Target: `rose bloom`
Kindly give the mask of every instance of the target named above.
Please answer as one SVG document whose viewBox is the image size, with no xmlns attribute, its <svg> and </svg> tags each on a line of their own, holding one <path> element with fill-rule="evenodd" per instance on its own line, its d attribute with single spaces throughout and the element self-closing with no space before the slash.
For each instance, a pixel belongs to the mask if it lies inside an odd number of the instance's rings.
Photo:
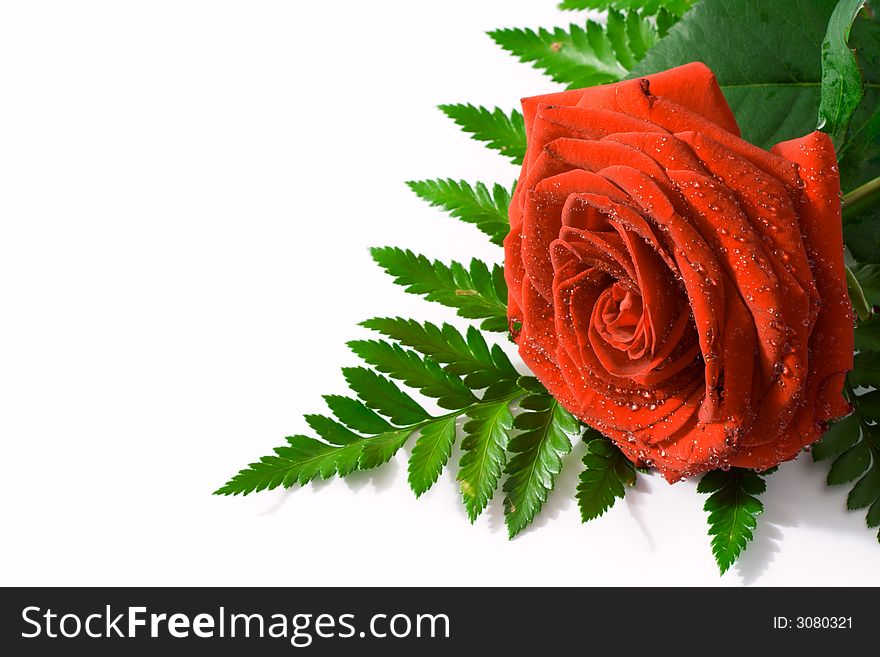
<svg viewBox="0 0 880 657">
<path fill-rule="evenodd" d="M 715 468 L 742 467 L 764 470 L 792 457 L 821 436 L 830 420 L 850 412 L 841 389 L 853 362 L 853 320 L 844 271 L 839 177 L 832 142 L 821 132 L 778 144 L 769 152 L 742 140 L 734 117 L 711 71 L 699 62 L 639 79 L 525 99 L 523 105 L 529 147 L 509 212 L 511 229 L 504 245 L 511 331 L 524 361 L 566 410 L 613 440 L 635 464 L 657 467 L 670 482 Z"/>
</svg>

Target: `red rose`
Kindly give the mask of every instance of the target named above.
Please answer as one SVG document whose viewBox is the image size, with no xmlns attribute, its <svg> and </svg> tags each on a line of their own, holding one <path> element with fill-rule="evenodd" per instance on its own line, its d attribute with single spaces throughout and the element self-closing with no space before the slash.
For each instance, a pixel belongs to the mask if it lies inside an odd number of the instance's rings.
<svg viewBox="0 0 880 657">
<path fill-rule="evenodd" d="M 524 361 L 569 412 L 614 440 L 632 461 L 657 467 L 669 481 L 719 467 L 736 466 L 763 470 L 792 457 L 821 436 L 828 421 L 849 412 L 841 387 L 853 361 L 853 318 L 845 281 L 838 174 L 833 146 L 825 134 L 816 132 L 765 151 L 741 139 L 736 121 L 710 70 L 698 62 L 640 79 L 523 100 L 529 148 L 510 209 L 511 230 L 505 242 L 510 324 Z"/>
</svg>

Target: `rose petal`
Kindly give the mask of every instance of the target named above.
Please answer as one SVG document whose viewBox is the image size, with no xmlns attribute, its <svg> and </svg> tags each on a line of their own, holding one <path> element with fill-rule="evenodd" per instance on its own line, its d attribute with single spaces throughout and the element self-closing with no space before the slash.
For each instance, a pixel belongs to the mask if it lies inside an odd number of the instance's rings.
<svg viewBox="0 0 880 657">
<path fill-rule="evenodd" d="M 673 133 L 678 133 L 692 131 L 707 135 L 792 188 L 796 188 L 798 180 L 797 166 L 781 157 L 772 154 L 741 139 L 735 134 L 672 100 L 651 94 L 649 78 L 643 78 L 621 83 L 617 93 L 618 102 L 622 110 L 631 115 L 644 119 Z"/>
<path fill-rule="evenodd" d="M 603 139 L 624 144 L 636 149 L 652 158 L 665 170 L 674 169 L 685 169 L 705 174 L 705 170 L 700 161 L 686 144 L 675 136 L 666 134 L 629 132 L 631 133 L 618 133 L 609 135 Z"/>
<path fill-rule="evenodd" d="M 824 422 L 847 413 L 850 405 L 840 396 L 845 373 L 852 370 L 854 341 L 852 309 L 843 272 L 843 247 L 839 176 L 833 146 L 828 136 L 820 132 L 815 132 L 802 138 L 778 144 L 772 150 L 798 164 L 805 186 L 798 208 L 808 257 L 812 260 L 817 289 L 823 302 L 811 335 L 810 346 L 812 353 L 822 355 L 811 360 L 811 388 L 808 394 L 808 403 L 812 403 L 816 411 L 816 422 Z"/>
</svg>

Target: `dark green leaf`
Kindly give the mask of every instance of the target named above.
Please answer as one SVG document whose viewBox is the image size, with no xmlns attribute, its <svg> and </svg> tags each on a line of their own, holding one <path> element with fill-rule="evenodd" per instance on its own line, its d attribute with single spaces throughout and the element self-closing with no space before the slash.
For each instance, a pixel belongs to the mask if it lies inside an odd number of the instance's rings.
<svg viewBox="0 0 880 657">
<path fill-rule="evenodd" d="M 437 480 L 450 455 L 456 432 L 456 416 L 446 418 L 441 418 L 424 426 L 421 430 L 411 455 L 408 467 L 408 479 L 411 487 L 417 497 L 427 491 Z"/>
<path fill-rule="evenodd" d="M 850 121 L 864 95 L 862 75 L 855 56 L 848 44 L 852 24 L 867 0 L 840 0 L 831 15 L 825 37 L 822 44 L 822 69 L 819 114 L 819 128 L 830 134 L 834 142 L 836 148 L 840 148 L 844 141 Z"/>
<path fill-rule="evenodd" d="M 875 422 L 880 421 L 880 390 L 874 390 L 858 396 L 855 398 L 858 405 L 859 413 L 862 417 Z"/>
<path fill-rule="evenodd" d="M 745 139 L 766 149 L 777 142 L 801 136 L 814 130 L 818 113 L 821 79 L 821 47 L 836 0 L 702 0 L 678 22 L 633 70 L 633 76 L 645 75 L 694 61 L 702 61 L 713 70 L 736 117 Z M 862 50 L 877 50 L 877 45 L 856 29 L 855 25 L 849 45 Z M 875 81 L 869 81 L 869 87 L 876 88 Z"/>
<path fill-rule="evenodd" d="M 854 369 L 847 377 L 854 386 L 875 387 L 880 387 L 880 352 L 863 351 L 856 354 L 854 360 Z"/>
<path fill-rule="evenodd" d="M 880 109 L 876 109 L 880 101 L 880 90 L 873 88 L 867 88 L 865 97 L 852 120 L 850 136 L 838 153 L 840 161 L 841 183 L 844 192 L 850 192 L 880 175 Z M 845 208 L 845 219 L 854 214 L 853 208 Z"/>
<path fill-rule="evenodd" d="M 477 182 L 473 187 L 465 181 L 457 181 L 450 179 L 408 181 L 408 186 L 420 197 L 433 206 L 440 206 L 454 217 L 475 225 L 490 238 L 492 242 L 500 246 L 509 231 L 509 223 L 507 213 L 512 191 L 496 183 L 491 191 L 481 182 Z"/>
<path fill-rule="evenodd" d="M 523 115 L 514 109 L 508 114 L 498 108 L 492 110 L 469 104 L 446 104 L 438 107 L 442 111 L 466 132 L 471 134 L 474 139 L 487 143 L 488 147 L 497 150 L 517 164 L 522 164 L 526 149 L 526 136 Z"/>
<path fill-rule="evenodd" d="M 854 257 L 862 263 L 880 263 L 880 208 L 872 208 L 852 218 L 845 218 L 843 228 L 845 243 Z"/>
<path fill-rule="evenodd" d="M 712 537 L 712 550 L 722 574 L 728 570 L 753 538 L 753 531 L 757 525 L 756 517 L 763 512 L 763 504 L 756 496 L 762 494 L 766 489 L 766 485 L 761 475 L 746 469 L 732 468 L 728 471 L 718 470 L 710 472 L 703 476 L 697 488 L 699 493 L 712 493 L 704 505 L 704 510 L 708 512 L 709 533 Z"/>
<path fill-rule="evenodd" d="M 860 322 L 855 329 L 855 348 L 861 351 L 880 351 L 880 318 L 876 317 L 866 322 Z"/>
<path fill-rule="evenodd" d="M 457 478 L 468 516 L 473 523 L 493 497 L 500 476 L 506 461 L 506 451 L 513 422 L 513 416 L 509 407 L 509 399 L 474 407 L 468 411 L 468 419 L 463 428 L 464 436 L 461 447 L 462 451 Z"/>
<path fill-rule="evenodd" d="M 591 429 L 586 436 L 587 450 L 583 458 L 585 469 L 582 471 L 577 489 L 577 495 L 582 521 L 586 522 L 600 516 L 613 506 L 617 498 L 623 499 L 627 487 L 635 483 L 636 475 L 635 468 L 622 452 L 608 439 Z"/>
<path fill-rule="evenodd" d="M 505 492 L 505 513 L 509 536 L 514 537 L 531 522 L 543 506 L 562 466 L 561 457 L 571 451 L 571 442 L 568 434 L 578 433 L 580 424 L 553 399 L 550 398 L 545 410 L 519 413 L 514 420 L 514 427 L 521 431 L 509 442 L 508 451 L 513 454 L 505 469 L 507 476 L 503 488 Z"/>
<path fill-rule="evenodd" d="M 380 266 L 395 278 L 395 283 L 405 286 L 407 292 L 423 295 L 427 299 L 457 309 L 460 317 L 485 319 L 480 325 L 484 330 L 507 331 L 507 291 L 503 281 L 503 268 L 497 265 L 490 271 L 485 263 L 476 259 L 472 260 L 469 269 L 456 262 L 447 265 L 399 248 L 385 247 L 371 249 L 372 256 Z M 501 276 L 495 275 L 495 271 L 501 272 Z"/>
<path fill-rule="evenodd" d="M 877 1 L 870 0 L 871 12 L 863 11 L 853 24 L 849 40 L 849 45 L 855 47 L 857 59 L 866 85 L 864 98 L 851 119 L 849 137 L 838 151 L 843 192 L 848 193 L 880 175 L 880 87 L 880 26 Z M 846 208 L 845 219 L 851 219 L 854 208 Z"/>
</svg>

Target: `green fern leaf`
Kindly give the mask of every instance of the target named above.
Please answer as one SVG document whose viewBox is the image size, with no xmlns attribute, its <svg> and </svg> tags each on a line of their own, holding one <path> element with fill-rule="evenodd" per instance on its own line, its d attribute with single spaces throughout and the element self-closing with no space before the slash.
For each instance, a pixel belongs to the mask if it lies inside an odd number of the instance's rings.
<svg viewBox="0 0 880 657">
<path fill-rule="evenodd" d="M 867 525 L 872 528 L 880 526 L 880 499 L 878 499 L 870 507 L 866 517 Z M 877 539 L 880 543 L 880 531 L 878 531 Z"/>
<path fill-rule="evenodd" d="M 871 463 L 871 451 L 867 441 L 862 439 L 838 457 L 832 464 L 827 477 L 827 485 L 840 485 L 852 482 L 860 477 L 869 467 Z"/>
<path fill-rule="evenodd" d="M 832 424 L 819 442 L 812 446 L 811 453 L 814 462 L 835 458 L 849 449 L 860 439 L 860 428 L 858 417 L 854 414 Z"/>
<path fill-rule="evenodd" d="M 540 511 L 562 467 L 561 457 L 570 452 L 571 442 L 568 434 L 576 434 L 580 429 L 579 423 L 548 394 L 536 394 L 523 399 L 520 404 L 524 410 L 514 418 L 514 427 L 521 432 L 509 442 L 508 449 L 513 455 L 508 462 L 505 471 L 507 475 L 503 488 L 505 492 L 505 516 L 509 537 L 513 538 L 529 524 Z"/>
<path fill-rule="evenodd" d="M 503 400 L 488 404 L 484 404 L 470 409 L 467 414 L 468 419 L 463 428 L 464 436 L 457 480 L 469 519 L 474 522 L 484 509 L 493 496 L 506 461 L 506 451 L 513 422 L 513 415 L 510 409 L 510 400 Z"/>
<path fill-rule="evenodd" d="M 523 115 L 514 109 L 508 114 L 498 108 L 492 110 L 482 107 L 469 104 L 445 104 L 438 106 L 440 110 L 477 141 L 485 142 L 491 148 L 510 158 L 517 165 L 522 164 L 526 149 L 526 135 Z"/>
<path fill-rule="evenodd" d="M 307 437 L 298 435 L 286 438 L 288 445 L 275 448 L 275 455 L 262 457 L 259 462 L 251 463 L 248 468 L 241 471 L 214 493 L 223 495 L 238 494 L 247 494 L 264 490 L 272 490 L 282 485 L 288 487 L 297 483 L 303 485 L 315 477 L 322 469 L 326 471 L 326 467 L 322 468 L 322 464 L 332 463 L 330 455 L 343 448 L 336 446 L 332 446 Z M 350 446 L 351 451 L 357 451 Z"/>
<path fill-rule="evenodd" d="M 349 367 L 342 370 L 344 376 L 350 387 L 365 404 L 391 420 L 394 424 L 401 425 L 414 424 L 429 418 L 429 414 L 416 402 L 408 395 L 400 390 L 393 382 L 369 369 L 361 367 Z"/>
<path fill-rule="evenodd" d="M 428 424 L 423 427 L 412 451 L 408 467 L 408 480 L 413 491 L 418 497 L 431 488 L 438 478 L 449 458 L 456 434 L 456 417 L 447 417 Z"/>
<path fill-rule="evenodd" d="M 630 10 L 639 10 L 645 15 L 653 15 L 664 10 L 672 15 L 680 17 L 699 0 L 563 0 L 559 4 L 559 8 L 565 10 L 615 10 L 619 11 Z"/>
<path fill-rule="evenodd" d="M 329 417 L 317 414 L 308 414 L 303 417 L 309 425 L 318 435 L 322 439 L 329 444 L 342 446 L 354 444 L 363 438 L 343 425 Z"/>
<path fill-rule="evenodd" d="M 357 467 L 362 470 L 371 469 L 382 465 L 391 459 L 414 433 L 414 429 L 410 427 L 394 432 L 383 433 L 364 441 L 362 453 Z"/>
<path fill-rule="evenodd" d="M 423 359 L 417 353 L 407 350 L 396 344 L 373 340 L 358 340 L 347 343 L 353 352 L 377 370 L 403 382 L 407 386 L 418 390 L 427 397 L 436 398 L 439 406 L 446 409 L 459 409 L 464 408 L 477 401 L 475 396 L 459 377 L 441 369 L 439 365 L 430 359 Z"/>
<path fill-rule="evenodd" d="M 853 414 L 833 424 L 819 443 L 813 446 L 812 453 L 814 461 L 834 459 L 827 475 L 827 485 L 853 484 L 847 498 L 847 509 L 854 510 L 867 508 L 866 522 L 869 528 L 880 526 L 880 425 L 876 424 L 880 418 L 880 391 L 876 390 L 857 396 L 850 385 L 857 379 L 858 370 L 850 374 L 846 392 L 854 410 Z M 865 375 L 860 385 L 877 386 L 877 378 Z M 867 354 L 858 354 L 857 359 Z"/>
<path fill-rule="evenodd" d="M 377 434 L 393 430 L 392 426 L 383 418 L 358 400 L 338 395 L 325 395 L 324 400 L 338 420 L 353 430 L 368 434 Z"/>
<path fill-rule="evenodd" d="M 661 39 L 667 35 L 671 27 L 675 25 L 680 19 L 684 12 L 680 15 L 671 12 L 664 8 L 660 8 L 654 17 L 657 30 L 657 36 Z M 648 15 L 647 12 L 642 11 L 642 15 Z"/>
<path fill-rule="evenodd" d="M 593 21 L 587 21 L 585 28 L 572 24 L 567 31 L 562 28 L 533 30 L 512 28 L 493 31 L 488 34 L 503 48 L 524 62 L 532 63 L 534 67 L 543 70 L 554 80 L 574 88 L 587 87 L 621 80 L 659 38 L 655 24 L 646 17 L 634 12 L 623 14 L 610 10 L 606 28 Z"/>
<path fill-rule="evenodd" d="M 407 250 L 391 247 L 370 249 L 374 260 L 394 278 L 396 283 L 405 287 L 407 292 L 423 295 L 426 299 L 457 309 L 459 316 L 474 319 L 483 319 L 481 329 L 493 331 L 506 331 L 508 322 L 506 301 L 507 291 L 502 267 L 495 265 L 491 271 L 485 263 L 476 259 L 472 260 L 469 268 L 465 268 L 461 263 L 453 262 L 448 266 Z"/>
<path fill-rule="evenodd" d="M 620 62 L 625 62 L 626 69 L 631 70 L 635 64 L 643 58 L 647 52 L 661 36 L 652 22 L 636 12 L 623 13 L 611 12 L 608 16 L 608 25 L 606 29 L 610 38 L 614 35 L 615 52 Z M 616 35 L 620 32 L 625 32 L 625 38 L 621 38 Z"/>
<path fill-rule="evenodd" d="M 875 454 L 871 465 L 863 477 L 854 485 L 849 494 L 847 500 L 847 507 L 851 510 L 855 510 L 869 507 L 880 498 L 880 463 Z"/>
<path fill-rule="evenodd" d="M 244 495 L 265 490 L 272 490 L 280 486 L 288 488 L 294 485 L 304 485 L 317 477 L 327 479 L 335 475 L 343 477 L 358 469 L 362 470 L 377 467 L 391 458 L 415 431 L 411 426 L 367 437 L 358 437 L 350 442 L 338 444 L 325 443 L 303 435 L 287 437 L 287 445 L 276 448 L 273 455 L 262 457 L 259 462 L 252 463 L 234 476 L 214 493 L 220 495 Z M 309 416 L 315 421 L 319 416 Z"/>
<path fill-rule="evenodd" d="M 407 183 L 414 193 L 431 205 L 441 207 L 454 217 L 458 218 L 465 222 L 473 224 L 488 236 L 494 244 L 501 245 L 509 230 L 507 211 L 510 202 L 512 191 L 496 183 L 491 191 L 482 182 L 478 182 L 472 187 L 466 181 L 439 180 L 411 181 Z"/>
<path fill-rule="evenodd" d="M 722 574 L 728 570 L 753 538 L 753 531 L 757 525 L 756 517 L 763 512 L 763 504 L 756 496 L 766 491 L 766 485 L 762 476 L 748 469 L 732 468 L 728 471 L 718 470 L 710 472 L 703 476 L 697 487 L 698 493 L 712 493 L 704 505 L 704 510 L 708 512 L 709 533 L 712 537 L 712 550 L 716 561 Z"/>
<path fill-rule="evenodd" d="M 520 376 L 503 350 L 495 344 L 490 350 L 481 332 L 470 326 L 465 337 L 455 327 L 444 323 L 441 328 L 429 322 L 421 324 L 417 321 L 400 318 L 375 318 L 362 322 L 362 326 L 374 330 L 419 352 L 444 366 L 445 371 L 464 377 L 464 384 L 472 390 L 479 390 L 503 382 L 515 382 Z"/>
<path fill-rule="evenodd" d="M 452 408 L 445 416 L 433 417 L 389 379 L 366 367 L 343 368 L 342 372 L 358 399 L 340 395 L 326 395 L 325 399 L 335 418 L 317 414 L 306 415 L 305 420 L 320 439 L 299 435 L 287 438 L 287 443 L 236 474 L 214 494 L 234 495 L 306 484 L 315 478 L 343 477 L 354 471 L 378 467 L 393 457 L 413 435 L 419 434 L 409 461 L 409 481 L 417 496 L 429 489 L 437 479 L 449 458 L 459 416 L 481 417 L 481 412 L 497 413 L 528 393 L 519 384 L 535 387 L 532 378 L 518 376 L 506 356 L 500 359 L 486 347 L 484 338 L 475 329 L 465 344 L 477 365 L 465 368 L 475 370 L 490 365 L 503 374 L 508 384 L 503 399 L 490 396 L 492 384 L 479 400 L 459 376 L 443 369 L 433 360 L 422 358 L 398 345 L 380 341 L 354 341 L 351 347 L 367 361 Z M 503 452 L 510 426 L 502 420 L 492 437 Z M 406 320 L 392 320 L 392 325 L 408 330 L 425 328 Z M 427 335 L 444 330 L 428 325 Z M 452 329 L 445 335 L 463 337 Z M 474 431 L 465 429 L 466 436 Z M 377 320 L 377 327 L 385 323 Z"/>
<path fill-rule="evenodd" d="M 602 515 L 613 506 L 618 498 L 623 499 L 627 487 L 634 485 L 636 478 L 635 467 L 615 445 L 612 441 L 593 430 L 589 430 L 584 439 L 587 444 L 587 450 L 583 458 L 585 469 L 581 472 L 577 495 L 582 521 L 587 522 Z"/>
<path fill-rule="evenodd" d="M 335 475 L 343 477 L 358 469 L 368 469 L 380 465 L 390 459 L 417 430 L 433 421 L 424 409 L 387 379 L 366 368 L 344 368 L 343 374 L 363 402 L 343 396 L 331 395 L 324 397 L 328 405 L 339 421 L 317 414 L 306 415 L 305 420 L 322 440 L 300 435 L 288 437 L 286 445 L 276 448 L 273 455 L 263 457 L 238 473 L 214 494 L 235 495 L 306 484 L 317 476 L 326 479 Z M 367 406 L 375 408 L 401 426 L 393 426 Z M 354 431 L 370 434 L 364 437 Z"/>
</svg>

